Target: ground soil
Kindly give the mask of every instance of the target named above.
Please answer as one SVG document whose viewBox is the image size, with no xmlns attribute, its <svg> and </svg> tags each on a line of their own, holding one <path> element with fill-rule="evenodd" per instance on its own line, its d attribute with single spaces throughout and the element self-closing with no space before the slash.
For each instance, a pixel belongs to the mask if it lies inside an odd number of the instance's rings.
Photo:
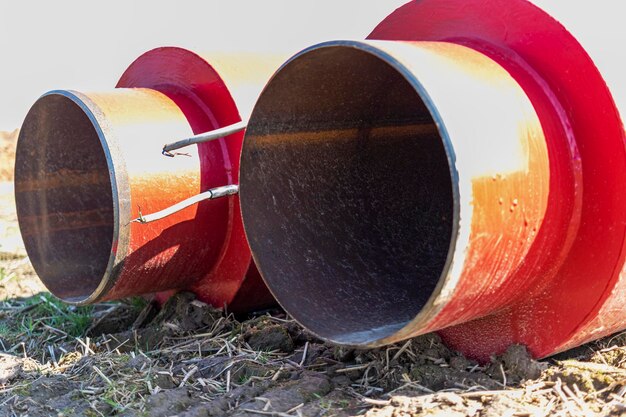
<svg viewBox="0 0 626 417">
<path fill-rule="evenodd" d="M 19 132 L 19 128 L 10 132 L 0 131 L 0 181 L 10 181 L 13 176 L 13 172 L 15 156 L 15 148 Z"/>
<path fill-rule="evenodd" d="M 142 298 L 75 308 L 64 304 L 46 292 L 26 258 L 15 219 L 11 183 L 1 183 L 0 192 L 0 416 L 199 416 L 343 416 L 389 417 L 412 416 L 465 416 L 626 415 L 626 337 L 620 334 L 541 361 L 532 360 L 523 346 L 512 346 L 507 352 L 482 366 L 445 347 L 437 335 L 430 334 L 378 350 L 354 350 L 323 343 L 297 325 L 278 309 L 262 312 L 246 317 L 232 317 L 194 299 L 193 294 L 177 294 L 160 310 Z"/>
</svg>

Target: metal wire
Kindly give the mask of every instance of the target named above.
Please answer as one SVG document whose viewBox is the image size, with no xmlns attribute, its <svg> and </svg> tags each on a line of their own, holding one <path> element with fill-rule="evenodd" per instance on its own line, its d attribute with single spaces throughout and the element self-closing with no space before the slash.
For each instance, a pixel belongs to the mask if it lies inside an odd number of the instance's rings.
<svg viewBox="0 0 626 417">
<path fill-rule="evenodd" d="M 163 210 L 147 215 L 142 215 L 141 210 L 139 213 L 139 217 L 131 221 L 132 224 L 134 222 L 143 224 L 150 223 L 164 218 L 197 203 L 205 200 L 209 200 L 231 195 L 237 194 L 239 189 L 239 185 L 227 185 L 225 186 L 217 187 L 179 202 Z"/>
<path fill-rule="evenodd" d="M 218 129 L 199 134 L 179 141 L 164 145 L 162 150 L 162 154 L 169 157 L 174 157 L 179 153 L 172 153 L 171 151 L 195 144 L 214 140 L 239 132 L 245 129 L 247 125 L 247 121 L 242 121 L 237 123 Z"/>
</svg>

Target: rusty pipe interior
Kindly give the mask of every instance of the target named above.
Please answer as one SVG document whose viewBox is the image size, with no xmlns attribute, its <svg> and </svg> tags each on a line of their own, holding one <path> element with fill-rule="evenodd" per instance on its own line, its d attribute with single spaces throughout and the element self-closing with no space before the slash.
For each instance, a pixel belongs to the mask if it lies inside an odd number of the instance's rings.
<svg viewBox="0 0 626 417">
<path fill-rule="evenodd" d="M 436 122 L 424 99 L 402 73 L 380 57 L 358 48 L 332 46 L 305 52 L 282 67 L 267 86 L 257 103 L 248 126 L 242 157 L 240 194 L 245 228 L 257 263 L 269 287 L 283 307 L 298 321 L 321 337 L 345 344 L 362 344 L 383 339 L 395 333 L 413 319 L 428 302 L 449 264 L 448 255 L 453 244 L 455 221 L 454 173 Z"/>
<path fill-rule="evenodd" d="M 18 143 L 16 167 L 16 202 L 20 218 L 20 227 L 30 259 L 46 287 L 56 296 L 65 300 L 83 298 L 96 291 L 108 266 L 115 232 L 116 234 L 113 190 L 106 153 L 97 128 L 82 107 L 69 97 L 61 94 L 51 94 L 43 97 L 35 103 L 23 125 Z"/>
</svg>

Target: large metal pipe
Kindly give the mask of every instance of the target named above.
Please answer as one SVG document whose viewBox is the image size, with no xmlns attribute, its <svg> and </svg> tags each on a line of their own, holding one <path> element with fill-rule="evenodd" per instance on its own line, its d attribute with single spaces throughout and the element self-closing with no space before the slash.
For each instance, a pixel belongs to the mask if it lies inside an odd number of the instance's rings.
<svg viewBox="0 0 626 417">
<path fill-rule="evenodd" d="M 39 277 L 52 293 L 67 302 L 80 304 L 184 288 L 194 291 L 200 299 L 220 307 L 232 303 L 240 289 L 250 296 L 236 303 L 243 309 L 263 307 L 272 302 L 271 296 L 263 286 L 253 265 L 240 218 L 238 196 L 231 196 L 199 203 L 150 224 L 131 222 L 139 216 L 163 209 L 181 200 L 216 187 L 237 183 L 242 132 L 188 149 L 186 156 L 163 158 L 161 147 L 170 141 L 245 120 L 262 87 L 283 57 L 249 55 L 213 57 L 209 60 L 181 48 L 158 48 L 141 56 L 123 74 L 115 90 L 104 93 L 82 93 L 70 91 L 53 91 L 40 98 L 27 115 L 17 144 L 15 185 L 18 219 L 28 255 Z"/>
<path fill-rule="evenodd" d="M 270 80 L 251 115 L 242 154 L 240 190 L 244 223 L 258 268 L 278 301 L 295 319 L 321 337 L 342 344 L 375 347 L 438 329 L 450 346 L 482 361 L 513 343 L 525 344 L 540 358 L 623 328 L 626 322 L 622 302 L 626 294 L 624 279 L 626 220 L 626 160 L 624 127 L 617 105 L 624 105 L 625 90 L 616 89 L 618 76 L 605 78 L 580 42 L 552 16 L 525 0 L 420 0 L 405 5 L 382 22 L 369 37 L 388 41 L 335 41 L 311 47 L 290 59 Z M 623 75 L 626 61 L 593 56 L 597 61 L 619 66 L 610 73 Z M 626 40 L 622 29 L 614 47 L 593 50 L 605 55 L 615 52 Z M 554 2 L 567 9 L 570 2 Z"/>
</svg>

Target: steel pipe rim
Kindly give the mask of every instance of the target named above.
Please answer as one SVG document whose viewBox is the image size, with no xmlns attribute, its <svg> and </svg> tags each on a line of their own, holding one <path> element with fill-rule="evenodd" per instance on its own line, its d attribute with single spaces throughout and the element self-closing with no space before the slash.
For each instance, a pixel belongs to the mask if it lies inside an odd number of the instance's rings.
<svg viewBox="0 0 626 417">
<path fill-rule="evenodd" d="M 114 228 L 112 248 L 105 272 L 100 283 L 88 297 L 81 300 L 63 300 L 71 304 L 82 305 L 94 303 L 103 297 L 115 283 L 115 270 L 122 266 L 126 251 L 115 250 L 119 248 L 127 248 L 129 241 L 130 230 L 124 227 L 120 228 L 120 225 L 128 225 L 130 221 L 128 202 L 130 202 L 130 190 L 128 186 L 128 175 L 122 165 L 123 158 L 118 147 L 108 139 L 105 132 L 109 130 L 106 119 L 102 117 L 96 105 L 85 95 L 75 91 L 56 90 L 45 95 L 59 94 L 69 98 L 80 107 L 90 120 L 94 129 L 97 133 L 108 165 L 113 197 L 113 224 Z"/>
</svg>

